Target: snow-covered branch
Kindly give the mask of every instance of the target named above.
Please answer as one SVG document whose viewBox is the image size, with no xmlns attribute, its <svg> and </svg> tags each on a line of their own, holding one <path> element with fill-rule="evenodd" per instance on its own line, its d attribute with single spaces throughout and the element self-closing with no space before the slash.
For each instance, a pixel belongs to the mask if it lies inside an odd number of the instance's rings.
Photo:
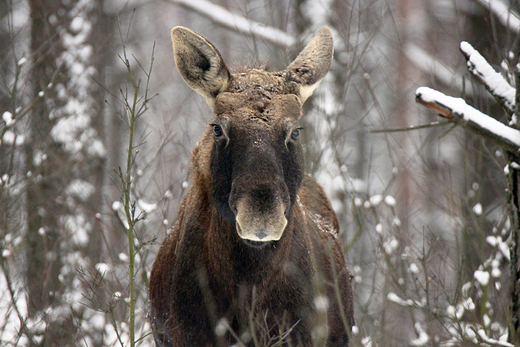
<svg viewBox="0 0 520 347">
<path fill-rule="evenodd" d="M 437 112 L 442 116 L 473 131 L 494 142 L 506 150 L 513 153 L 518 153 L 520 146 L 520 131 L 510 127 L 483 113 L 467 104 L 463 99 L 448 96 L 440 92 L 427 87 L 419 87 L 416 92 L 416 101 L 425 106 Z"/>
<path fill-rule="evenodd" d="M 487 8 L 488 8 L 491 13 L 494 14 L 503 25 L 514 33 L 520 34 L 520 15 L 511 9 L 511 5 L 507 5 L 499 0 L 475 0 L 478 2 Z"/>
<path fill-rule="evenodd" d="M 245 34 L 255 36 L 277 45 L 284 47 L 289 47 L 297 40 L 292 36 L 283 31 L 246 18 L 230 11 L 221 6 L 217 5 L 206 0 L 169 0 L 172 2 L 194 11 L 204 16 L 221 25 Z"/>
<path fill-rule="evenodd" d="M 496 72 L 493 68 L 480 53 L 476 50 L 467 42 L 463 41 L 460 45 L 460 49 L 464 56 L 466 57 L 468 70 L 477 78 L 504 108 L 511 116 L 515 111 L 515 99 L 516 89 L 511 86 L 500 73 Z"/>
<path fill-rule="evenodd" d="M 491 338 L 489 338 L 484 330 L 485 329 L 478 329 L 477 333 L 479 337 L 482 341 L 483 342 L 492 346 L 515 347 L 514 346 L 514 345 L 504 340 L 498 340 Z"/>
<path fill-rule="evenodd" d="M 447 68 L 443 63 L 418 46 L 412 43 L 407 43 L 404 47 L 404 52 L 407 58 L 417 67 L 426 73 L 434 75 L 437 80 L 448 86 L 463 86 L 463 80 L 461 75 L 451 69 Z"/>
</svg>

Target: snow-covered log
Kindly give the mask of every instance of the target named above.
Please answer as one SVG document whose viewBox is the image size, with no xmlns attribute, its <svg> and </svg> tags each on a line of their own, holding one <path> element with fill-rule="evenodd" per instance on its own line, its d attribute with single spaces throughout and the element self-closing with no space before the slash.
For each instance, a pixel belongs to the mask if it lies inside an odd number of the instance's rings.
<svg viewBox="0 0 520 347">
<path fill-rule="evenodd" d="M 520 146 L 520 131 L 510 127 L 483 113 L 469 105 L 463 99 L 448 96 L 440 92 L 427 87 L 421 87 L 416 90 L 416 101 L 425 106 L 437 112 L 442 116 L 473 131 L 494 142 L 506 150 L 512 153 L 518 153 Z"/>
<path fill-rule="evenodd" d="M 496 72 L 492 66 L 488 63 L 484 57 L 467 42 L 463 41 L 460 45 L 460 49 L 464 56 L 466 57 L 468 70 L 476 77 L 479 82 L 483 84 L 486 88 L 504 108 L 511 116 L 515 111 L 515 99 L 516 89 L 511 86 L 500 73 Z"/>
</svg>

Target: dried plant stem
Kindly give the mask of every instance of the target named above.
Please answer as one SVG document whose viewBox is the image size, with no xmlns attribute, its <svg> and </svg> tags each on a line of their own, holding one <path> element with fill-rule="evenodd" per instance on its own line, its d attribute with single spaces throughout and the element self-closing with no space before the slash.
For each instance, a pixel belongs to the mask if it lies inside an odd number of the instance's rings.
<svg viewBox="0 0 520 347">
<path fill-rule="evenodd" d="M 125 41 L 119 24 L 118 27 L 124 55 L 120 57 L 127 70 L 127 74 L 130 81 L 133 94 L 130 100 L 126 93 L 122 93 L 122 98 L 126 113 L 129 130 L 129 135 L 127 153 L 126 170 L 124 174 L 120 172 L 120 176 L 123 192 L 123 206 L 126 219 L 125 228 L 128 244 L 128 250 L 129 262 L 128 266 L 129 286 L 129 296 L 128 300 L 129 316 L 129 342 L 131 347 L 136 346 L 135 329 L 135 318 L 136 298 L 135 281 L 136 273 L 135 264 L 136 256 L 140 249 L 134 245 L 135 225 L 142 217 L 135 215 L 135 203 L 131 203 L 132 175 L 132 171 L 136 156 L 138 152 L 134 147 L 134 136 L 136 128 L 136 121 L 147 109 L 147 103 L 149 100 L 147 94 L 153 61 L 153 52 L 149 71 L 145 72 L 147 77 L 144 95 L 144 97 L 139 96 L 141 89 L 141 80 L 136 80 L 126 53 Z"/>
</svg>

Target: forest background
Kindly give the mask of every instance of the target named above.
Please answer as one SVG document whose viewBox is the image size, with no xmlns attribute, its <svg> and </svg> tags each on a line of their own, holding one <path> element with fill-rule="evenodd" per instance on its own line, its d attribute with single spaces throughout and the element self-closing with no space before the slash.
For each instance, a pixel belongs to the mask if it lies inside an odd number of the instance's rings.
<svg viewBox="0 0 520 347">
<path fill-rule="evenodd" d="M 328 25 L 334 33 L 335 57 L 330 72 L 305 106 L 303 138 L 308 171 L 323 185 L 339 218 L 347 263 L 354 276 L 356 326 L 352 337 L 353 346 L 511 346 L 507 334 L 511 319 L 510 264 L 514 225 L 508 205 L 508 176 L 511 169 L 510 156 L 501 147 L 415 103 L 416 88 L 424 85 L 466 100 L 471 105 L 507 125 L 511 117 L 467 69 L 465 58 L 458 49 L 462 40 L 470 43 L 513 87 L 520 50 L 520 3 L 515 0 L 300 0 L 284 1 L 262 0 L 61 0 L 0 1 L 0 280 L 0 346 L 153 346 L 147 300 L 148 275 L 158 248 L 175 219 L 180 200 L 188 186 L 189 155 L 211 114 L 203 99 L 188 88 L 175 70 L 169 32 L 176 25 L 186 26 L 206 37 L 218 48 L 229 66 L 266 64 L 270 70 L 283 70 L 320 27 Z"/>
</svg>

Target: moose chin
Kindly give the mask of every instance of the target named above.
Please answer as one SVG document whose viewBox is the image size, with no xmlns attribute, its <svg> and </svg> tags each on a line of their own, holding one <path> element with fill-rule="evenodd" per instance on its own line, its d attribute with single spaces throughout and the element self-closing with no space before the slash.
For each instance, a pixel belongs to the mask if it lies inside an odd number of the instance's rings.
<svg viewBox="0 0 520 347">
<path fill-rule="evenodd" d="M 351 328 L 354 324 L 351 276 L 346 266 L 338 233 L 338 220 L 323 190 L 315 180 L 304 173 L 304 156 L 300 141 L 302 106 L 329 70 L 333 55 L 333 42 L 330 30 L 324 26 L 285 71 L 269 72 L 259 69 L 228 69 L 217 49 L 202 36 L 185 27 L 175 27 L 171 32 L 175 62 L 179 72 L 188 86 L 203 96 L 212 109 L 213 115 L 191 156 L 191 187 L 181 203 L 176 222 L 159 251 L 151 272 L 150 285 L 151 319 L 157 346 L 314 346 L 347 346 Z"/>
</svg>

